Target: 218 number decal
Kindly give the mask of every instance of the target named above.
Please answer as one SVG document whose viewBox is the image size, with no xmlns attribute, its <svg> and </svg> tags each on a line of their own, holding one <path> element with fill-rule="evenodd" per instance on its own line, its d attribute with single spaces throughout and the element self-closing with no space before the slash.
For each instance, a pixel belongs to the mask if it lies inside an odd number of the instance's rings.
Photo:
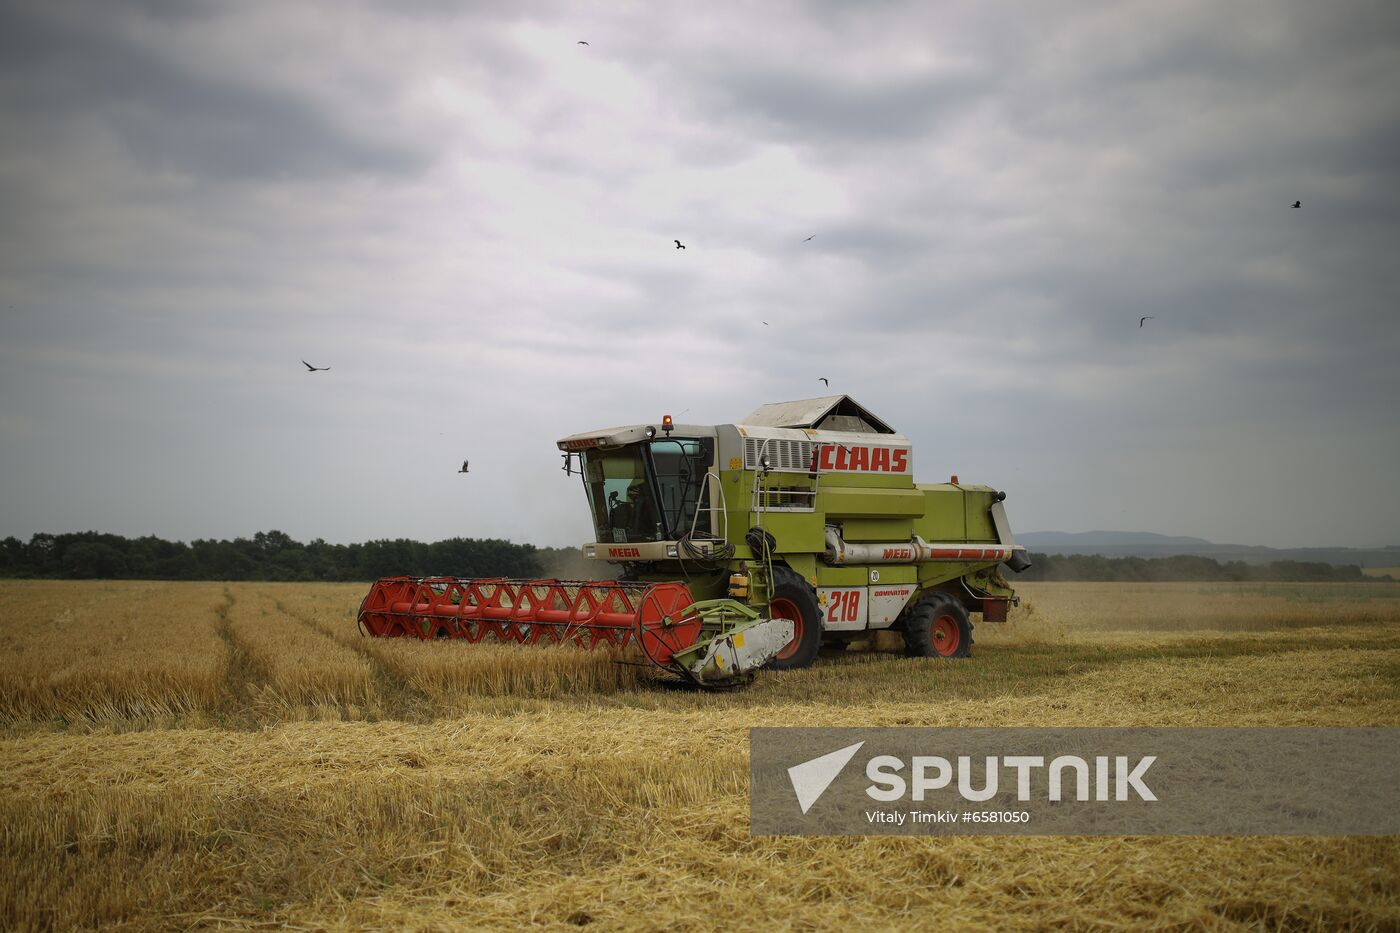
<svg viewBox="0 0 1400 933">
<path fill-rule="evenodd" d="M 862 590 L 836 591 L 831 593 L 827 616 L 827 621 L 835 623 L 860 621 L 860 613 Z"/>
</svg>

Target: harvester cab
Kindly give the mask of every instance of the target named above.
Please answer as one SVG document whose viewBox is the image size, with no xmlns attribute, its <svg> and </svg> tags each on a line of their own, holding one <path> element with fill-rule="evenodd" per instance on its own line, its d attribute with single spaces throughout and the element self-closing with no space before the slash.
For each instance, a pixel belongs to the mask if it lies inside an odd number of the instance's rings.
<svg viewBox="0 0 1400 933">
<path fill-rule="evenodd" d="M 974 612 L 987 621 L 1004 621 L 1015 595 L 1000 572 L 1001 565 L 1018 572 L 1030 565 L 1023 548 L 1016 545 L 1002 503 L 1006 495 L 987 486 L 958 482 L 915 484 L 910 441 L 847 395 L 761 406 L 740 423 L 720 425 L 639 424 L 576 434 L 558 441 L 569 475 L 578 467 L 594 526 L 594 540 L 582 546 L 583 557 L 614 565 L 616 579 L 600 582 L 480 580 L 399 577 L 379 581 L 361 606 L 360 623 L 369 634 L 486 639 L 535 645 L 569 642 L 585 647 L 634 645 L 655 665 L 707 687 L 744 681 L 759 667 L 798 668 L 812 664 L 823 644 L 842 645 L 884 628 L 899 631 L 911 656 L 961 659 L 971 652 Z"/>
</svg>

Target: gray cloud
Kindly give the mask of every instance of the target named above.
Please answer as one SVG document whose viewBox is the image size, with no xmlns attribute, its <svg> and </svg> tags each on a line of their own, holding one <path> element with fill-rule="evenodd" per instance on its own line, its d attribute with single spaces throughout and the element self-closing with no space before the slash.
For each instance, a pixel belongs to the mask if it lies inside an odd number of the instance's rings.
<svg viewBox="0 0 1400 933">
<path fill-rule="evenodd" d="M 825 375 L 914 438 L 922 478 L 954 472 L 1007 488 L 1019 528 L 1136 528 L 1276 545 L 1394 543 L 1400 503 L 1393 495 L 1301 494 L 1299 490 L 1386 490 L 1400 441 L 1391 409 L 1399 393 L 1394 161 L 1397 15 L 1385 4 L 1244 4 L 1224 19 L 1211 4 L 1023 7 L 967 3 L 575 13 L 555 4 L 478 6 L 425 2 L 410 7 L 143 4 L 0 7 L 0 198 L 0 534 L 85 528 L 194 537 L 280 527 L 299 537 L 502 535 L 560 545 L 587 534 L 578 489 L 559 475 L 551 441 L 569 432 L 691 410 L 686 419 L 727 422 L 765 401 L 820 395 Z M 334 367 L 307 378 L 299 358 Z M 463 455 L 474 463 L 469 482 L 454 474 Z"/>
<path fill-rule="evenodd" d="M 10 11 L 0 41 L 0 82 L 13 131 L 60 114 L 76 117 L 88 114 L 117 136 L 135 158 L 156 172 L 173 170 L 205 179 L 307 176 L 338 171 L 400 174 L 422 171 L 431 154 L 379 134 L 369 121 L 356 125 L 353 114 L 328 114 L 290 88 L 280 94 L 233 78 L 219 79 L 193 70 L 164 55 L 158 44 L 135 42 L 121 30 L 103 29 L 80 17 L 55 16 L 41 7 Z M 217 24 L 201 14 L 186 12 L 176 14 L 190 36 Z M 249 48 L 249 65 L 271 50 Z M 163 13 L 174 12 L 167 4 L 154 4 Z"/>
<path fill-rule="evenodd" d="M 748 115 L 751 122 L 780 138 L 806 143 L 811 132 L 864 140 L 866 145 L 880 145 L 901 137 L 921 137 L 943 120 L 975 104 L 991 90 L 983 74 L 961 73 L 848 79 L 819 70 L 782 70 L 752 65 L 746 67 L 718 70 L 706 76 L 723 95 L 709 106 L 715 110 Z"/>
</svg>

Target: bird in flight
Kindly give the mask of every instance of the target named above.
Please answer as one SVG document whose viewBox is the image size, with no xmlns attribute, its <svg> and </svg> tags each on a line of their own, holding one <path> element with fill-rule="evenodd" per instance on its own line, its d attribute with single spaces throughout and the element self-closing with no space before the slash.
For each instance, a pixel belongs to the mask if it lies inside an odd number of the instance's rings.
<svg viewBox="0 0 1400 933">
<path fill-rule="evenodd" d="M 686 249 L 685 245 L 681 243 L 678 239 L 673 240 L 676 244 L 676 249 Z"/>
<path fill-rule="evenodd" d="M 1148 315 L 1140 318 L 1139 327 L 1142 328 L 1144 324 L 1147 319 L 1154 319 L 1156 316 Z"/>
<path fill-rule="evenodd" d="M 1293 209 L 1297 209 L 1301 208 L 1301 200 L 1296 200 L 1291 206 Z"/>
<path fill-rule="evenodd" d="M 829 380 L 825 377 L 819 377 L 819 381 L 821 381 L 826 385 L 829 387 Z"/>
<path fill-rule="evenodd" d="M 579 40 L 576 44 L 587 46 L 589 45 L 589 42 L 583 40 Z"/>
<path fill-rule="evenodd" d="M 468 461 L 464 459 L 462 466 L 458 472 L 461 473 L 468 473 Z"/>
<path fill-rule="evenodd" d="M 803 242 L 807 242 L 812 240 L 815 236 L 815 234 L 814 234 L 810 236 L 806 238 L 805 238 Z"/>
<path fill-rule="evenodd" d="M 317 367 L 313 366 L 304 360 L 302 360 L 303 364 L 307 367 L 308 371 L 312 372 L 321 371 L 329 371 L 331 367 Z"/>
<path fill-rule="evenodd" d="M 766 321 L 761 321 L 761 323 L 765 326 L 770 326 L 768 322 Z"/>
</svg>

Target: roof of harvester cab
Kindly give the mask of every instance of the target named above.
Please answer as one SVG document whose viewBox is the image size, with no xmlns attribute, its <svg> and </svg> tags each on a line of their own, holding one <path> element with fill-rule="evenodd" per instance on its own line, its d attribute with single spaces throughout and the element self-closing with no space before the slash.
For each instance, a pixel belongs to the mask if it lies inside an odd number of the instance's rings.
<svg viewBox="0 0 1400 933">
<path fill-rule="evenodd" d="M 744 425 L 786 428 L 803 428 L 862 433 L 891 434 L 897 433 L 892 427 L 848 395 L 836 395 L 804 400 L 774 403 L 762 405 L 739 423 Z"/>
</svg>

